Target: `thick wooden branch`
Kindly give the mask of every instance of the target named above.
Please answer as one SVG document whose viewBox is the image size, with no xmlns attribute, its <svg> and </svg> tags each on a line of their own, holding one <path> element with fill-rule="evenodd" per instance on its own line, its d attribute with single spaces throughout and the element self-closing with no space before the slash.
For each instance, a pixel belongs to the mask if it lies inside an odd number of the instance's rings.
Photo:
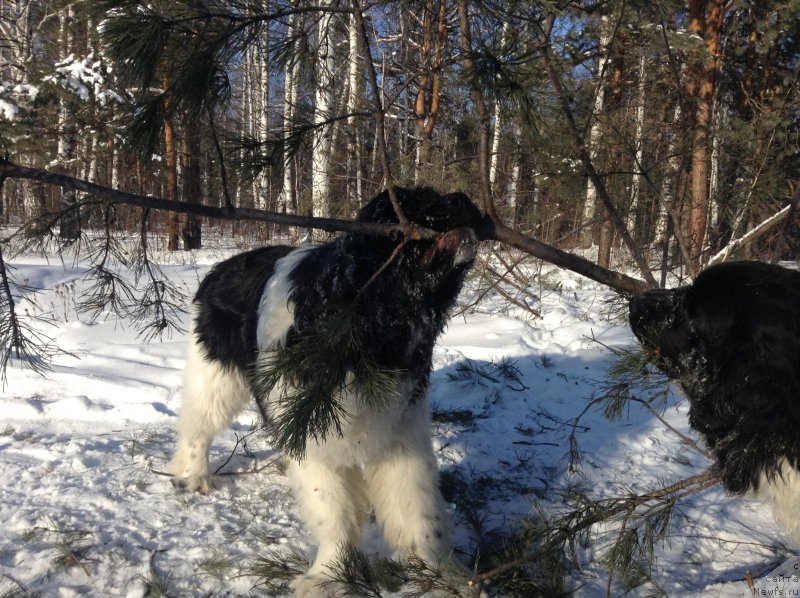
<svg viewBox="0 0 800 598">
<path fill-rule="evenodd" d="M 639 293 L 652 288 L 649 284 L 641 280 L 630 277 L 624 274 L 606 269 L 580 256 L 566 252 L 525 235 L 496 221 L 493 230 L 488 237 L 519 249 L 533 256 L 562 268 L 575 272 L 595 281 L 608 286 L 620 292 L 629 293 Z"/>
<path fill-rule="evenodd" d="M 216 207 L 120 191 L 66 175 L 28 167 L 19 166 L 5 160 L 0 160 L 0 178 L 26 179 L 86 193 L 105 201 L 147 208 L 172 211 L 220 220 L 243 220 L 267 222 L 288 226 L 319 229 L 331 232 L 339 231 L 387 236 L 398 236 L 403 234 L 406 227 L 399 224 L 382 224 L 330 218 L 309 217 L 254 209 L 230 207 Z M 436 237 L 437 232 L 423 227 L 414 227 L 416 238 L 423 239 Z"/>
<path fill-rule="evenodd" d="M 253 209 L 229 207 L 215 207 L 120 191 L 66 175 L 33 168 L 19 166 L 4 160 L 0 160 L 0 181 L 6 178 L 30 180 L 83 192 L 105 201 L 151 209 L 172 211 L 221 220 L 243 220 L 267 222 L 304 228 L 315 228 L 331 232 L 337 231 L 395 237 L 405 237 L 410 227 L 399 224 L 381 224 L 340 219 L 307 217 Z M 603 268 L 584 258 L 561 250 L 520 233 L 487 216 L 478 236 L 483 240 L 496 240 L 518 249 L 561 268 L 570 270 L 621 292 L 636 293 L 648 289 L 649 285 L 643 281 Z M 412 240 L 433 238 L 440 233 L 414 224 Z"/>
</svg>

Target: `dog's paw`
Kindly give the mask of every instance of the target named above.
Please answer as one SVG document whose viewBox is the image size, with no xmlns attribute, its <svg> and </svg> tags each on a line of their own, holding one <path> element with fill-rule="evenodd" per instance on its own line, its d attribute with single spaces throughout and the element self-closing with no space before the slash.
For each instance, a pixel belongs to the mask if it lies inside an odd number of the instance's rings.
<svg viewBox="0 0 800 598">
<path fill-rule="evenodd" d="M 296 598 L 343 598 L 356 595 L 350 593 L 342 584 L 335 582 L 324 576 L 305 574 L 297 577 L 291 584 Z"/>
<path fill-rule="evenodd" d="M 176 476 L 170 479 L 173 485 L 176 489 L 192 492 L 196 492 L 207 496 L 214 488 L 213 482 L 211 476 L 189 475 L 191 476 L 181 477 Z"/>
</svg>

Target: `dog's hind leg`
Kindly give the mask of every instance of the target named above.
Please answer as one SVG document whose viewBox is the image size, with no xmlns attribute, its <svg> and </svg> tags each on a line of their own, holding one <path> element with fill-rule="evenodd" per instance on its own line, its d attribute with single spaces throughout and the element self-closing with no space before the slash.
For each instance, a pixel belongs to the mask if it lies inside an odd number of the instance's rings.
<svg viewBox="0 0 800 598">
<path fill-rule="evenodd" d="M 179 436 L 177 452 L 166 468 L 174 476 L 173 482 L 176 486 L 205 494 L 211 491 L 212 483 L 209 468 L 209 451 L 212 440 L 220 432 L 229 426 L 235 416 L 246 404 L 250 397 L 249 389 L 242 374 L 234 368 L 227 368 L 217 361 L 207 359 L 192 332 L 189 336 L 183 391 L 183 398 L 177 425 Z"/>
<path fill-rule="evenodd" d="M 301 462 L 291 461 L 288 471 L 289 479 L 300 507 L 302 518 L 318 544 L 318 550 L 314 561 L 307 573 L 298 577 L 292 585 L 298 598 L 325 598 L 346 595 L 346 591 L 336 583 L 331 583 L 330 566 L 337 561 L 343 549 L 357 546 L 369 512 L 362 473 L 359 467 L 334 467 L 308 458 Z"/>
</svg>

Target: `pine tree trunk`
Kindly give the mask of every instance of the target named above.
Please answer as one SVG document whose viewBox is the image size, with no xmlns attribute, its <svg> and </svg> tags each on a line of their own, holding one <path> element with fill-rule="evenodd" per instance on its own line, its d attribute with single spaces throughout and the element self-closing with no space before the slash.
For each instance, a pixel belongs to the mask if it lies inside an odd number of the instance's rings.
<svg viewBox="0 0 800 598">
<path fill-rule="evenodd" d="M 414 108 L 418 142 L 416 159 L 415 180 L 418 184 L 425 182 L 430 175 L 432 140 L 433 132 L 436 125 L 441 99 L 441 72 L 443 49 L 446 39 L 446 0 L 439 0 L 438 10 L 433 0 L 426 0 L 423 18 L 423 43 L 420 49 L 420 62 L 423 73 L 419 78 L 417 95 Z"/>
<path fill-rule="evenodd" d="M 692 142 L 691 198 L 689 213 L 689 237 L 687 245 L 694 269 L 698 270 L 703 260 L 703 252 L 706 235 L 708 211 L 709 160 L 714 97 L 719 59 L 718 55 L 721 30 L 724 13 L 722 0 L 690 0 L 690 30 L 703 38 L 705 42 L 706 53 L 694 67 L 694 74 L 697 80 L 696 91 L 696 108 Z"/>
<path fill-rule="evenodd" d="M 616 43 L 613 54 L 611 76 L 609 82 L 608 110 L 612 113 L 620 109 L 622 102 L 622 88 L 624 72 L 624 44 Z M 601 225 L 598 252 L 598 265 L 605 268 L 610 268 L 611 262 L 611 253 L 614 236 L 614 227 L 610 218 L 606 217 Z M 621 144 L 617 139 L 612 137 L 612 141 L 609 151 L 611 164 L 621 164 L 624 151 Z"/>
</svg>

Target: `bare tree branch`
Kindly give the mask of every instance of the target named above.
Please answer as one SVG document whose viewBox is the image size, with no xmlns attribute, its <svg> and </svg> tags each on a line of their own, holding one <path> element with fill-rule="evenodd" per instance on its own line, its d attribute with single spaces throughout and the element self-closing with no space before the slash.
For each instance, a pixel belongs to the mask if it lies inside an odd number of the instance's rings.
<svg viewBox="0 0 800 598">
<path fill-rule="evenodd" d="M 394 188 L 394 180 L 392 175 L 386 141 L 385 122 L 385 110 L 382 104 L 377 75 L 372 58 L 371 47 L 364 20 L 363 13 L 359 0 L 352 0 L 353 13 L 364 50 L 368 79 L 372 91 L 374 107 L 374 115 L 376 130 L 376 140 L 381 161 L 383 173 L 389 196 L 400 224 L 404 231 L 407 238 L 416 238 L 416 228 L 405 216 Z"/>
<path fill-rule="evenodd" d="M 408 235 L 409 229 L 401 224 L 382 224 L 339 219 L 302 216 L 252 209 L 228 207 L 215 207 L 120 191 L 69 176 L 34 168 L 19 166 L 0 158 L 0 178 L 25 179 L 81 191 L 105 201 L 154 209 L 172 211 L 221 220 L 251 220 L 305 228 L 316 228 L 330 232 L 338 231 L 395 237 L 400 235 L 413 240 L 434 238 L 441 233 L 416 225 L 411 226 L 412 235 Z M 620 273 L 605 269 L 584 258 L 564 251 L 536 240 L 508 227 L 498 220 L 487 218 L 483 230 L 479 231 L 479 237 L 483 240 L 496 240 L 518 248 L 535 257 L 582 275 L 621 292 L 636 293 L 651 288 L 647 283 Z M 49 214 L 51 218 L 57 215 Z"/>
<path fill-rule="evenodd" d="M 730 241 L 725 247 L 709 259 L 708 266 L 720 262 L 725 261 L 734 250 L 742 246 L 748 245 L 771 230 L 776 226 L 787 219 L 792 213 L 797 211 L 798 204 L 800 204 L 800 185 L 798 185 L 791 202 L 782 209 L 760 223 L 742 236 Z"/>
<path fill-rule="evenodd" d="M 547 43 L 542 43 L 540 49 L 543 61 L 567 122 L 568 127 L 572 136 L 573 146 L 577 156 L 580 160 L 591 182 L 594 186 L 617 232 L 633 258 L 650 288 L 657 288 L 658 284 L 651 272 L 644 256 L 628 231 L 623 216 L 617 208 L 594 165 L 572 111 L 570 98 L 552 61 Z"/>
<path fill-rule="evenodd" d="M 70 176 L 39 169 L 19 166 L 0 158 L 0 178 L 25 179 L 65 188 L 77 190 L 107 201 L 153 209 L 166 210 L 223 220 L 247 220 L 269 222 L 287 226 L 310 227 L 332 232 L 339 231 L 386 236 L 395 236 L 405 233 L 405 227 L 397 224 L 381 224 L 330 218 L 318 218 L 244 208 L 226 207 L 216 207 L 143 195 L 116 190 Z M 432 239 L 440 233 L 423 227 L 415 226 L 415 239 Z"/>
<path fill-rule="evenodd" d="M 634 293 L 640 293 L 654 286 L 618 272 L 608 270 L 582 257 L 564 251 L 527 236 L 499 222 L 494 222 L 494 229 L 487 238 L 497 240 L 522 250 L 536 257 L 560 267 L 570 270 L 621 292 Z"/>
</svg>

